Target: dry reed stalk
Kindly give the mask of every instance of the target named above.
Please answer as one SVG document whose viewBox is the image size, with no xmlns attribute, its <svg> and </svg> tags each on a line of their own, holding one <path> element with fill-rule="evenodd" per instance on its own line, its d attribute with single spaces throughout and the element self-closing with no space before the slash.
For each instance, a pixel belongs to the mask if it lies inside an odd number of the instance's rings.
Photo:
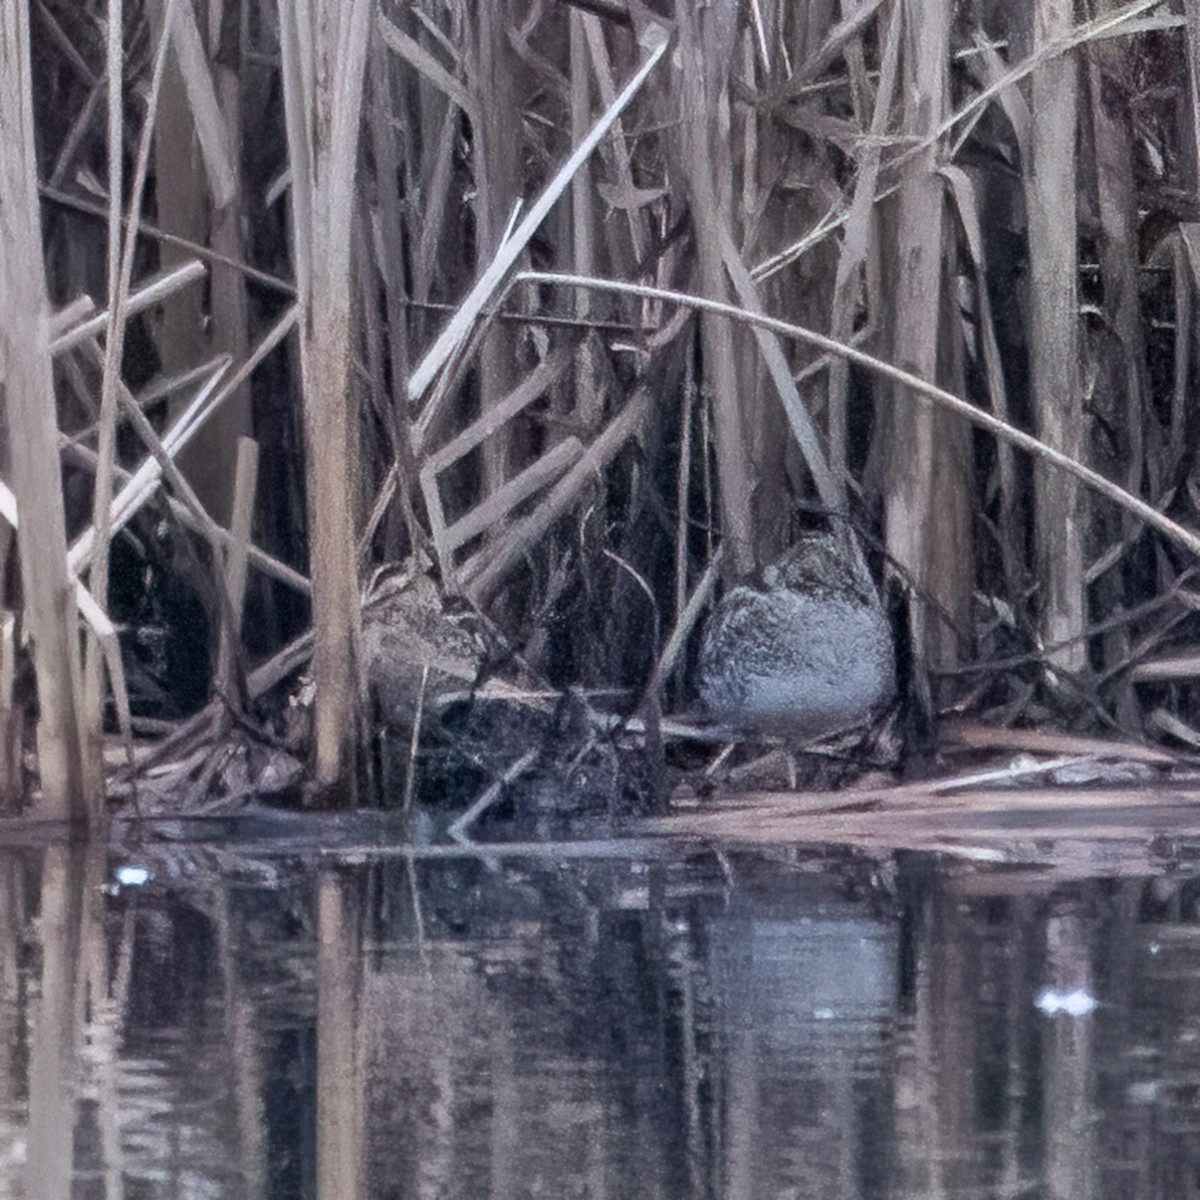
<svg viewBox="0 0 1200 1200">
<path fill-rule="evenodd" d="M 974 274 L 979 346 L 987 385 L 987 394 L 994 412 L 1002 421 L 1009 421 L 1007 389 L 990 299 L 988 274 L 979 197 L 970 176 L 959 167 L 947 166 L 940 172 L 949 184 Z M 1020 534 L 1016 524 L 1015 509 L 1017 490 L 1013 453 L 1006 443 L 1000 442 L 997 447 L 999 506 L 999 531 L 1005 578 L 1010 596 L 1017 594 L 1022 560 Z"/>
<path fill-rule="evenodd" d="M 554 350 L 507 396 L 463 430 L 444 446 L 428 455 L 423 464 L 423 470 L 435 474 L 443 472 L 489 438 L 502 425 L 518 415 L 549 390 L 564 376 L 571 361 L 571 351 L 568 346 Z"/>
<path fill-rule="evenodd" d="M 603 228 L 597 220 L 594 187 L 586 166 L 573 178 L 571 186 L 571 252 L 575 272 L 593 274 L 597 258 L 597 232 Z M 601 370 L 601 348 L 593 337 L 587 337 L 579 346 L 576 356 L 571 406 L 585 434 L 592 434 L 603 421 L 604 391 Z M 585 137 L 591 113 L 589 80 L 590 70 L 585 23 L 589 18 L 573 10 L 568 17 L 571 140 L 574 145 Z M 591 297 L 582 292 L 575 295 L 575 316 L 583 323 L 589 319 Z M 621 129 L 615 128 L 614 139 L 621 139 Z"/>
<path fill-rule="evenodd" d="M 298 309 L 292 305 L 261 340 L 249 357 L 210 399 L 204 389 L 198 403 L 189 408 L 161 440 L 161 450 L 170 457 L 205 418 L 205 414 L 221 405 L 225 399 L 247 380 L 253 371 L 288 335 L 296 323 Z M 311 594 L 310 582 L 298 572 L 252 544 L 248 548 L 250 562 L 263 573 L 305 595 Z M 207 536 L 227 550 L 232 544 L 231 534 L 215 525 L 205 512 L 202 517 L 180 500 L 169 497 L 167 503 L 173 514 L 185 527 Z M 152 492 L 161 473 L 161 462 L 153 454 L 132 474 L 117 467 L 114 473 L 130 503 L 144 491 Z M 95 470 L 95 455 L 82 446 L 69 443 L 63 447 L 74 460 L 89 469 Z M 128 487 L 135 475 L 141 475 L 135 487 Z M 221 367 L 219 359 L 212 369 Z M 76 548 L 72 554 L 84 553 Z M 80 538 L 90 537 L 86 531 Z"/>
<path fill-rule="evenodd" d="M 664 682 L 674 670 L 687 640 L 712 598 L 719 578 L 723 553 L 720 547 L 710 561 L 689 598 L 680 608 L 675 625 L 662 648 L 650 678 L 644 690 L 644 697 L 638 711 L 643 710 L 647 696 L 657 696 Z"/>
<path fill-rule="evenodd" d="M 1140 492 L 1145 481 L 1152 496 L 1163 492 L 1162 455 L 1145 451 L 1157 443 L 1157 421 L 1145 419 L 1152 412 L 1146 346 L 1142 326 L 1139 250 L 1140 203 L 1134 173 L 1134 115 L 1117 97 L 1136 92 L 1136 73 L 1128 39 L 1090 43 L 1082 59 L 1086 119 L 1092 136 L 1082 138 L 1080 177 L 1094 180 L 1100 227 L 1098 246 L 1106 325 L 1116 337 L 1107 337 L 1085 358 L 1084 367 L 1099 421 L 1112 431 L 1110 458 L 1105 462 L 1106 474 L 1122 479 L 1129 491 Z M 1123 513 L 1102 511 L 1088 514 L 1091 519 L 1082 529 L 1090 550 L 1122 543 L 1131 523 Z M 1125 591 L 1124 572 L 1105 573 L 1091 595 L 1102 612 L 1121 605 Z M 1136 700 L 1127 680 L 1118 686 L 1112 705 L 1123 725 L 1133 727 L 1137 722 Z M 1104 662 L 1119 663 L 1130 653 L 1128 630 L 1119 626 L 1104 638 Z M 1093 439 L 1093 453 L 1100 454 L 1102 444 Z"/>
<path fill-rule="evenodd" d="M 446 529 L 443 540 L 446 553 L 450 554 L 468 542 L 507 520 L 512 510 L 550 484 L 578 461 L 584 455 L 584 447 L 577 437 L 568 436 L 553 446 L 524 469 L 489 494 L 486 498 Z"/>
<path fill-rule="evenodd" d="M 507 4 L 469 7 L 465 9 L 463 67 L 475 98 L 476 121 L 471 130 L 472 211 L 474 216 L 477 261 L 488 261 L 508 239 L 523 204 L 523 181 L 520 156 L 513 153 L 512 114 L 521 111 L 526 87 Z M 481 412 L 488 412 L 518 381 L 516 336 L 514 330 L 490 321 L 478 331 L 476 378 Z M 518 442 L 518 430 L 510 425 L 480 446 L 480 490 L 485 496 L 502 485 L 515 466 L 523 465 L 525 447 Z"/>
<path fill-rule="evenodd" d="M 999 78 L 995 79 L 959 109 L 950 114 L 937 128 L 910 146 L 889 162 L 889 168 L 896 169 L 940 142 L 951 130 L 970 121 L 995 98 L 1045 65 L 1064 58 L 1070 58 L 1075 50 L 1091 42 L 1108 37 L 1133 35 L 1141 30 L 1137 18 L 1159 4 L 1162 0 L 1136 0 L 1113 13 L 1076 25 L 1068 23 L 1065 28 L 1056 30 L 1056 35 L 1039 41 L 1027 58 L 1013 66 Z"/>
<path fill-rule="evenodd" d="M 130 476 L 110 502 L 107 526 L 110 537 L 119 531 L 151 497 L 161 483 L 163 472 L 160 459 L 152 453 Z M 173 457 L 186 442 L 189 432 L 198 428 L 206 417 L 216 406 L 213 396 L 228 366 L 228 362 L 221 362 L 181 415 L 160 442 L 155 434 L 153 438 L 162 454 Z M 81 573 L 94 562 L 101 549 L 99 530 L 94 524 L 84 530 L 70 547 L 68 561 L 71 570 Z"/>
<path fill-rule="evenodd" d="M 246 302 L 241 271 L 221 260 L 240 258 L 242 209 L 237 167 L 239 150 L 238 87 L 234 71 L 212 64 L 191 5 L 177 6 L 169 31 L 175 53 L 165 81 L 155 142 L 156 205 L 160 224 L 185 241 L 213 246 L 208 303 L 200 293 L 164 312 L 157 339 L 164 371 L 179 371 L 217 349 L 240 360 L 247 350 Z M 225 402 L 179 463 L 207 510 L 223 525 L 229 522 L 236 439 L 250 430 L 249 394 L 244 390 Z M 175 263 L 186 248 L 164 241 L 158 248 L 163 265 Z M 225 96 L 218 98 L 218 79 Z"/>
<path fill-rule="evenodd" d="M 819 436 L 802 398 L 778 338 L 766 327 L 754 324 L 751 328 L 767 371 L 786 415 L 789 427 L 811 475 L 821 503 L 832 511 L 843 511 L 845 507 L 844 483 L 830 469 L 821 445 Z M 763 309 L 758 290 L 748 270 L 737 253 L 728 230 L 723 228 L 718 233 L 718 243 L 723 264 L 744 311 L 761 313 Z"/>
<path fill-rule="evenodd" d="M 1085 167 L 1093 170 L 1100 223 L 1099 253 L 1107 322 L 1116 337 L 1115 355 L 1104 356 L 1095 364 L 1100 372 L 1094 393 L 1117 435 L 1119 460 L 1114 467 L 1123 473 L 1125 486 L 1136 493 L 1141 487 L 1146 461 L 1144 451 L 1148 387 L 1140 298 L 1139 225 L 1141 217 L 1134 175 L 1135 118 L 1126 105 L 1118 105 L 1112 97 L 1132 92 L 1136 87 L 1134 64 L 1130 60 L 1130 47 L 1126 41 L 1106 40 L 1089 45 L 1083 62 L 1087 89 L 1085 95 L 1092 134 L 1087 146 L 1091 153 Z M 1152 494 L 1161 490 L 1161 480 L 1149 479 Z"/>
<path fill-rule="evenodd" d="M 963 455 L 966 426 L 918 397 L 905 404 L 892 403 L 881 431 L 886 439 L 885 527 L 888 552 L 913 580 L 916 591 L 926 599 L 912 608 L 912 638 L 917 661 L 930 667 L 950 667 L 958 661 L 956 638 L 932 617 L 937 609 L 949 615 L 954 626 L 967 628 L 971 590 L 970 492 L 966 484 L 971 460 Z M 947 241 L 944 181 L 937 175 L 937 150 L 931 145 L 920 157 L 911 157 L 904 167 L 896 208 L 891 311 L 887 316 L 893 360 L 934 384 L 946 371 L 946 340 L 958 333 L 943 328 Z M 919 140 L 939 124 L 948 99 L 948 62 L 952 11 L 948 0 L 928 4 L 906 3 L 902 10 L 906 28 L 902 94 L 904 98 L 903 134 L 910 140 Z"/>
<path fill-rule="evenodd" d="M 839 341 L 848 341 L 853 333 L 856 316 L 865 296 L 865 278 L 884 137 L 888 132 L 898 77 L 902 21 L 896 12 L 886 14 L 878 33 L 882 49 L 880 76 L 865 145 L 859 156 L 853 194 L 846 217 L 843 239 L 838 261 L 830 321 L 830 336 Z M 845 480 L 848 469 L 847 448 L 847 416 L 849 369 L 844 360 L 836 359 L 830 367 L 828 383 L 828 419 L 829 457 L 840 506 L 845 504 Z M 871 311 L 871 319 L 878 321 L 880 313 Z"/>
<path fill-rule="evenodd" d="M 685 608 L 687 596 L 689 553 L 690 491 L 692 463 L 692 442 L 693 416 L 696 400 L 693 362 L 690 355 L 685 367 L 685 377 L 680 393 L 680 442 L 676 479 L 676 512 L 674 578 L 675 601 L 673 610 L 677 624 L 681 619 Z"/>
<path fill-rule="evenodd" d="M 1175 477 L 1183 457 L 1186 445 L 1186 418 L 1189 405 L 1190 382 L 1192 369 L 1193 311 L 1193 295 L 1188 276 L 1187 254 L 1183 234 L 1180 230 L 1171 245 L 1172 268 L 1174 332 L 1173 345 L 1173 382 L 1166 445 L 1167 462 L 1165 472 L 1170 477 Z"/>
<path fill-rule="evenodd" d="M 71 129 L 64 140 L 55 163 L 49 174 L 48 181 L 53 187 L 60 187 L 73 164 L 76 156 L 86 137 L 91 131 L 97 110 L 105 97 L 106 89 L 100 81 L 96 81 L 91 86 L 88 98 L 73 121 Z"/>
<path fill-rule="evenodd" d="M 413 718 L 403 794 L 402 809 L 405 813 L 410 813 L 416 781 L 421 728 L 423 723 L 425 702 L 428 690 L 428 683 L 430 664 L 426 661 L 422 666 L 421 676 Z"/>
<path fill-rule="evenodd" d="M 626 135 L 622 118 L 613 123 L 612 136 L 600 151 L 611 164 L 611 170 L 616 179 L 613 198 L 624 215 L 629 234 L 629 245 L 634 263 L 644 263 L 652 239 L 649 221 L 643 205 L 638 202 L 639 190 L 635 185 L 631 152 L 633 142 Z M 613 68 L 601 24 L 593 15 L 583 14 L 582 22 L 600 100 L 607 109 L 613 106 L 617 94 Z M 658 326 L 657 312 L 649 311 L 649 305 L 644 303 L 643 324 L 647 327 Z M 615 261 L 620 257 L 615 248 L 611 252 Z M 604 222 L 604 228 L 608 229 L 610 223 Z M 609 234 L 610 246 L 614 237 Z"/>
<path fill-rule="evenodd" d="M 219 407 L 221 401 L 235 391 L 237 383 L 228 384 L 210 400 L 205 394 L 219 382 L 228 363 L 222 362 L 209 388 L 202 389 L 198 401 L 190 407 L 172 429 L 168 444 L 163 442 L 122 382 L 118 381 L 117 395 L 122 411 L 149 451 L 155 467 L 140 478 L 136 475 L 127 489 L 128 499 L 117 511 L 126 520 L 130 514 L 126 508 L 141 505 L 161 479 L 166 479 L 194 521 L 194 526 L 209 544 L 215 560 L 219 562 L 222 541 L 231 537 L 212 518 L 175 462 L 175 458 L 202 426 L 205 418 Z M 115 633 L 97 604 L 93 602 L 84 614 L 95 628 L 103 617 L 101 640 L 116 695 L 118 713 L 123 715 L 123 729 L 128 730 L 128 701 L 124 694 L 124 679 L 117 653 L 115 667 L 113 660 L 116 649 Z M 231 627 L 236 623 L 233 604 L 226 589 L 224 575 L 219 573 L 214 582 L 224 625 Z M 98 532 L 89 548 L 93 556 L 99 552 L 101 543 Z M 98 363 L 104 360 L 98 346 L 92 345 L 92 355 Z M 240 643 L 233 642 L 231 650 L 240 663 Z M 77 542 L 71 551 L 76 552 L 81 545 Z M 131 759 L 133 748 L 127 738 Z"/>
<path fill-rule="evenodd" d="M 386 360 L 393 383 L 390 389 L 381 387 L 375 397 L 387 407 L 384 417 L 394 459 L 386 478 L 399 485 L 399 512 L 407 546 L 418 545 L 421 534 L 413 503 L 418 490 L 418 472 L 411 425 L 404 397 L 410 366 L 409 294 L 405 271 L 404 238 L 404 210 L 395 181 L 401 177 L 401 137 L 392 124 L 393 68 L 382 45 L 377 41 L 371 63 L 371 97 L 370 123 L 376 179 L 372 228 L 376 270 L 368 273 L 363 285 L 382 287 Z M 394 521 L 386 536 L 384 551 L 386 558 L 399 558 L 402 548 Z M 373 539 L 375 523 L 394 508 L 388 499 L 387 506 L 369 520 L 359 543 Z"/>
<path fill-rule="evenodd" d="M 228 698 L 239 695 L 243 689 L 235 684 L 239 656 L 235 650 L 241 639 L 252 523 L 257 484 L 258 464 L 258 443 L 249 438 L 243 438 L 238 441 L 231 529 L 232 544 L 226 556 L 225 571 L 225 588 L 230 599 L 232 624 L 223 624 L 219 651 L 218 688 Z"/>
<path fill-rule="evenodd" d="M 0 613 L 0 812 L 13 813 L 22 791 L 22 768 L 20 750 L 20 732 L 23 715 L 15 703 L 14 689 L 17 648 L 16 637 L 16 614 L 3 609 Z"/>
<path fill-rule="evenodd" d="M 461 110 L 475 129 L 480 125 L 480 109 L 470 89 L 438 62 L 436 58 L 415 39 L 405 33 L 381 11 L 377 17 L 377 29 L 383 44 L 410 65 L 429 83 Z"/>
<path fill-rule="evenodd" d="M 421 465 L 419 478 L 428 517 L 434 549 L 445 578 L 453 578 L 453 547 L 447 540 L 447 527 L 437 479 L 440 474 L 484 442 L 553 386 L 565 373 L 571 359 L 569 348 L 558 348 L 541 363 L 507 396 L 497 401 L 476 420 L 440 449 L 430 454 Z"/>
<path fill-rule="evenodd" d="M 717 301 L 728 295 L 720 247 L 722 237 L 728 237 L 732 212 L 732 164 L 727 144 L 729 102 L 725 74 L 734 31 L 716 8 L 695 12 L 680 10 L 679 49 L 684 105 L 682 165 L 695 219 L 697 274 L 700 292 Z M 755 534 L 752 519 L 752 498 L 756 481 L 750 458 L 743 415 L 747 381 L 739 376 L 733 327 L 710 312 L 701 315 L 703 385 L 712 406 L 723 537 L 727 550 L 727 566 L 734 578 L 749 575 L 756 565 Z"/>
<path fill-rule="evenodd" d="M 32 104 L 34 83 L 30 65 L 28 4 L 23 1 L 0 6 L 0 242 L 5 249 L 0 259 L 0 368 L 12 477 L 23 520 L 20 557 L 28 630 L 33 641 L 40 716 L 37 735 L 43 811 L 50 818 L 83 824 L 97 818 L 104 788 L 98 760 L 87 760 L 84 747 L 100 745 L 99 713 L 85 713 L 79 703 L 80 672 L 74 587 L 66 566 L 65 514 L 60 485 L 56 416 L 49 341 L 49 311 L 42 258 Z"/>
<path fill-rule="evenodd" d="M 206 273 L 203 262 L 190 258 L 185 263 L 143 281 L 137 290 L 129 294 L 124 314 L 129 318 L 161 303 L 204 277 Z M 111 324 L 111 310 L 105 309 L 53 334 L 50 346 L 51 353 L 56 356 L 106 332 Z"/>
<path fill-rule="evenodd" d="M 193 44 L 190 55 L 176 40 L 176 52 L 169 57 L 154 135 L 155 216 L 160 228 L 189 243 L 204 244 L 208 239 L 208 190 L 214 181 L 218 187 L 225 187 L 226 172 L 218 166 L 214 178 L 206 176 L 206 155 L 196 133 L 199 126 L 191 93 L 211 89 L 211 80 L 199 85 L 195 76 L 202 70 L 205 76 L 203 47 Z M 155 333 L 162 370 L 172 373 L 184 370 L 212 351 L 204 331 L 210 314 L 203 292 L 196 289 L 164 309 Z M 185 248 L 174 243 L 159 244 L 159 265 L 166 270 L 191 256 Z M 166 13 L 160 9 L 152 15 L 152 28 L 157 36 L 175 36 L 175 30 L 166 24 Z M 196 42 L 200 42 L 191 3 L 182 24 L 191 24 Z M 168 410 L 168 420 L 178 417 L 179 401 Z M 218 158 L 228 160 L 228 148 L 222 146 Z M 217 458 L 223 467 L 229 463 L 229 455 Z M 177 16 L 171 24 L 177 28 L 181 23 Z"/>
<path fill-rule="evenodd" d="M 1183 0 L 1185 45 L 1188 69 L 1186 82 L 1188 106 L 1191 114 L 1190 133 L 1192 144 L 1191 151 L 1194 161 L 1200 162 L 1200 0 Z"/>
<path fill-rule="evenodd" d="M 1032 73 L 1028 156 L 1021 161 L 1027 208 L 1030 279 L 1030 355 L 1034 424 L 1041 441 L 1075 460 L 1082 458 L 1085 442 L 1079 367 L 1079 341 L 1076 189 L 1077 65 L 1073 55 L 1051 57 L 1045 50 L 1067 38 L 1073 29 L 1073 5 L 1067 0 L 1038 0 L 1032 10 L 1034 56 L 1045 56 Z M 1042 637 L 1049 643 L 1067 643 L 1052 659 L 1060 667 L 1075 673 L 1086 665 L 1086 647 L 1081 638 L 1086 626 L 1083 538 L 1085 519 L 1076 482 L 1039 464 L 1034 475 L 1036 561 L 1041 588 Z"/>
<path fill-rule="evenodd" d="M 433 158 L 432 169 L 429 174 L 428 190 L 430 198 L 423 211 L 420 231 L 413 262 L 413 295 L 418 302 L 426 302 L 434 292 L 434 286 L 438 276 L 439 252 L 448 214 L 453 211 L 451 187 L 454 158 L 460 120 L 459 112 L 453 106 L 447 106 L 435 140 L 435 148 L 426 148 L 425 153 Z"/>
<path fill-rule="evenodd" d="M 357 408 L 351 387 L 352 323 L 351 251 L 356 171 L 366 57 L 374 7 L 370 0 L 281 0 L 280 31 L 288 147 L 292 174 L 291 207 L 296 278 L 301 308 L 300 343 L 311 577 L 313 586 L 315 711 L 315 778 L 319 786 L 342 786 L 347 799 L 352 798 L 360 706 L 359 605 L 356 575 L 354 510 L 357 474 Z"/>
<path fill-rule="evenodd" d="M 242 29 L 234 36 L 238 56 L 234 58 L 227 34 L 228 20 L 218 21 L 215 9 L 210 18 L 216 27 L 210 29 L 212 109 L 205 121 L 218 127 L 206 136 L 213 140 L 222 136 L 234 167 L 231 190 L 224 192 L 210 181 L 213 195 L 209 237 L 215 254 L 211 261 L 209 338 L 211 349 L 241 362 L 249 352 L 250 322 L 245 274 L 240 265 L 248 249 L 245 238 L 248 216 L 238 170 L 242 149 L 242 79 L 246 70 L 245 44 L 248 7 L 242 6 Z M 231 511 L 231 499 L 237 473 L 230 474 L 230 463 L 237 460 L 231 449 L 252 432 L 250 387 L 243 385 L 220 407 L 213 420 L 187 450 L 180 463 L 207 508 L 222 525 Z M 198 65 L 198 90 L 203 90 L 209 64 L 203 58 Z M 197 131 L 202 120 L 197 112 Z"/>
<path fill-rule="evenodd" d="M 284 584 L 301 595 L 311 595 L 311 585 L 303 575 L 252 543 L 247 548 L 249 562 L 263 574 Z M 215 528 L 196 517 L 186 505 L 173 497 L 168 496 L 166 502 L 173 518 L 185 528 L 202 535 L 207 529 L 215 535 L 217 543 L 227 552 L 233 547 L 232 534 L 219 527 Z M 94 452 L 75 444 L 64 446 L 64 456 L 69 462 L 94 472 L 96 461 Z M 114 473 L 114 479 L 123 489 L 132 477 L 130 472 L 118 468 Z"/>
<path fill-rule="evenodd" d="M 536 762 L 538 755 L 537 750 L 529 750 L 512 763 L 503 773 L 500 778 L 491 783 L 469 807 L 448 827 L 447 832 L 457 845 L 464 847 L 472 844 L 467 833 L 470 826 L 491 807 L 504 796 L 504 789 L 513 783 Z"/>
<path fill-rule="evenodd" d="M 291 298 L 295 297 L 295 285 L 267 271 L 257 268 L 240 259 L 228 256 L 213 248 L 170 233 L 147 221 L 139 220 L 138 227 L 139 236 L 186 250 L 192 256 L 211 263 L 219 263 L 239 272 L 248 280 L 256 282 L 272 292 Z M 39 186 L 39 194 L 65 209 L 97 217 L 107 217 L 107 207 L 84 200 L 77 196 L 43 184 Z M 121 216 L 122 226 L 127 225 L 127 218 Z M 134 315 L 131 308 L 128 315 Z"/>
<path fill-rule="evenodd" d="M 232 201 L 238 190 L 238 171 L 225 120 L 194 11 L 189 4 L 181 4 L 171 10 L 170 35 L 208 182 L 208 190 L 216 208 L 223 208 Z"/>
<path fill-rule="evenodd" d="M 82 618 L 100 643 L 111 678 L 120 729 L 126 740 L 126 747 L 132 754 L 129 706 L 116 628 L 72 570 L 68 554 L 67 572 L 75 601 L 77 615 Z M 0 481 L 0 515 L 11 531 L 16 532 L 21 527 L 16 495 Z"/>
</svg>

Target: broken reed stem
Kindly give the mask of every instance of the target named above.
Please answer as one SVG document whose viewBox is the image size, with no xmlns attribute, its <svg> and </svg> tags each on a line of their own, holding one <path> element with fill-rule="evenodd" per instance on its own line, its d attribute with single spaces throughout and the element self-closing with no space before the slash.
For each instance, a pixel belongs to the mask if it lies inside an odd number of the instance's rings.
<svg viewBox="0 0 1200 1200">
<path fill-rule="evenodd" d="M 1079 363 L 1080 318 L 1078 293 L 1076 143 L 1079 116 L 1077 64 L 1073 58 L 1047 58 L 1030 77 L 1033 118 L 1022 157 L 1029 251 L 1029 318 L 1031 409 L 1039 440 L 1073 458 L 1083 453 L 1087 440 Z M 1087 663 L 1087 648 L 1081 636 L 1087 625 L 1083 532 L 1089 526 L 1083 499 L 1074 481 L 1037 463 L 1034 472 L 1034 544 L 1041 599 L 1041 635 L 1046 642 L 1067 644 L 1051 661 L 1064 670 L 1078 673 Z M 1034 0 L 1030 17 L 1036 40 L 1035 53 L 1070 30 L 1074 11 L 1072 0 Z"/>
<path fill-rule="evenodd" d="M 126 319 L 157 305 L 183 288 L 205 277 L 206 271 L 203 262 L 192 260 L 143 281 L 139 289 L 128 297 L 124 311 Z M 92 338 L 107 333 L 111 323 L 111 309 L 106 309 L 59 332 L 55 331 L 50 346 L 51 354 L 56 356 Z M 55 314 L 52 331 L 56 329 L 65 314 L 73 310 L 74 305 L 63 313 Z M 82 297 L 76 304 L 88 299 Z"/>
<path fill-rule="evenodd" d="M 866 369 L 878 377 L 898 383 L 1062 471 L 1067 472 L 1104 497 L 1118 505 L 1200 559 L 1200 536 L 1165 516 L 1143 500 L 1074 459 L 937 386 L 887 362 L 807 328 L 730 305 L 681 292 L 621 281 L 528 270 L 514 275 L 512 286 L 524 283 L 584 287 L 604 292 L 658 299 L 755 325 L 803 342 Z"/>
</svg>

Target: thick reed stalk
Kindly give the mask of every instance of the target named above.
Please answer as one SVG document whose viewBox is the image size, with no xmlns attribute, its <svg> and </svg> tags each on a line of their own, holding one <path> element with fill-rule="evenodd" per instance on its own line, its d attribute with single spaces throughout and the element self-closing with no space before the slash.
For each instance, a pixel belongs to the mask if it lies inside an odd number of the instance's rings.
<svg viewBox="0 0 1200 1200">
<path fill-rule="evenodd" d="M 684 112 L 682 164 L 692 202 L 697 235 L 697 265 L 700 291 L 715 300 L 724 300 L 728 293 L 720 250 L 721 234 L 730 228 L 732 209 L 732 167 L 725 141 L 713 127 L 714 121 L 727 135 L 729 99 L 720 56 L 711 52 L 725 30 L 721 30 L 714 9 L 684 17 L 680 31 L 681 81 L 684 91 Z M 747 381 L 739 377 L 736 345 L 731 324 L 707 312 L 701 315 L 704 387 L 711 396 L 724 542 L 728 548 L 727 566 L 734 577 L 747 576 L 755 567 L 755 542 L 752 518 L 752 497 L 756 484 L 743 417 Z"/>
<path fill-rule="evenodd" d="M 1028 160 L 1022 163 L 1028 219 L 1030 311 L 1029 340 L 1034 420 L 1039 439 L 1070 457 L 1081 459 L 1085 443 L 1079 364 L 1078 272 L 1076 199 L 1077 65 L 1073 55 L 1045 60 L 1032 73 Z M 1085 663 L 1085 646 L 1081 639 L 1086 626 L 1081 495 L 1075 481 L 1038 464 L 1034 475 L 1036 559 L 1042 592 L 1041 619 L 1043 637 L 1048 644 L 1069 643 L 1053 657 L 1066 670 L 1079 670 Z M 1073 4 L 1068 0 L 1036 0 L 1032 10 L 1034 51 L 1067 35 L 1073 27 Z"/>
<path fill-rule="evenodd" d="M 923 595 L 932 597 L 938 608 L 964 623 L 970 594 L 970 496 L 963 477 L 969 468 L 969 456 L 962 453 L 967 428 L 961 422 L 917 397 L 912 403 L 892 406 L 887 428 L 886 536 L 889 553 L 909 572 Z M 937 150 L 932 146 L 905 165 L 896 211 L 893 306 L 887 317 L 892 333 L 893 360 L 933 383 L 945 369 L 943 350 L 945 223 L 945 184 L 937 173 Z M 948 100 L 947 64 L 950 57 L 951 0 L 904 4 L 904 133 L 917 140 L 939 124 Z M 932 619 L 926 605 L 914 608 L 912 634 L 919 661 L 931 666 L 953 666 L 957 660 L 957 646 Z"/>
<path fill-rule="evenodd" d="M 345 785 L 352 797 L 359 705 L 359 601 L 356 575 L 354 506 L 357 472 L 357 421 L 352 389 L 351 251 L 357 157 L 367 45 L 374 5 L 370 0 L 279 0 L 287 133 L 292 176 L 293 249 L 301 311 L 300 334 L 310 566 L 313 593 L 315 709 L 315 779 L 322 786 Z"/>
<path fill-rule="evenodd" d="M 34 644 L 39 706 L 38 751 L 44 814 L 50 818 L 84 824 L 97 816 L 103 788 L 99 762 L 85 762 L 84 745 L 99 743 L 99 724 L 86 730 L 80 699 L 80 666 L 74 584 L 67 570 L 64 508 L 60 485 L 56 414 L 49 340 L 49 311 L 42 258 L 33 125 L 28 6 L 24 0 L 0 5 L 0 247 L 0 371 L 12 477 L 21 517 L 21 566 L 28 627 Z"/>
</svg>

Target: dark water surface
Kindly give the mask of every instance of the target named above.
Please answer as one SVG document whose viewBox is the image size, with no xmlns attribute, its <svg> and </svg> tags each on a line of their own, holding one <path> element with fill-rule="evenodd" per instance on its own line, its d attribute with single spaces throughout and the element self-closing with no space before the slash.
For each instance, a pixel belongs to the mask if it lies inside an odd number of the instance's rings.
<svg viewBox="0 0 1200 1200">
<path fill-rule="evenodd" d="M 754 852 L 675 843 L 519 853 L 407 855 L 394 844 L 332 850 L 227 836 L 217 845 L 190 840 L 123 850 L 32 846 L 0 850 L 0 1197 L 192 1198 L 657 1197 L 1070 1197 L 1182 1198 L 1200 1193 L 1200 860 L 1176 846 L 1156 876 L 1083 878 L 912 854 L 863 856 L 830 849 Z"/>
</svg>

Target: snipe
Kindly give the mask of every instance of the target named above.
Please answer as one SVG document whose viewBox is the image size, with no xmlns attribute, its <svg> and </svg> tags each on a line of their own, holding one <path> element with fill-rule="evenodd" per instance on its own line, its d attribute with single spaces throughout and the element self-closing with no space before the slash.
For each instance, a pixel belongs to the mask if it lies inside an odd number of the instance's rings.
<svg viewBox="0 0 1200 1200">
<path fill-rule="evenodd" d="M 444 597 L 432 578 L 421 568 L 408 562 L 403 568 L 389 567 L 377 572 L 363 600 L 362 649 L 367 680 L 377 694 L 384 721 L 397 726 L 411 726 L 424 681 L 426 706 L 449 692 L 468 692 L 477 681 L 489 650 L 488 640 L 470 608 L 455 608 L 452 598 Z"/>
<path fill-rule="evenodd" d="M 810 739 L 859 725 L 882 709 L 894 693 L 894 650 L 890 629 L 873 584 L 847 545 L 835 534 L 810 532 L 763 571 L 762 587 L 736 586 L 719 602 L 703 636 L 699 665 L 699 688 L 702 701 L 714 720 L 744 732 Z"/>
</svg>

